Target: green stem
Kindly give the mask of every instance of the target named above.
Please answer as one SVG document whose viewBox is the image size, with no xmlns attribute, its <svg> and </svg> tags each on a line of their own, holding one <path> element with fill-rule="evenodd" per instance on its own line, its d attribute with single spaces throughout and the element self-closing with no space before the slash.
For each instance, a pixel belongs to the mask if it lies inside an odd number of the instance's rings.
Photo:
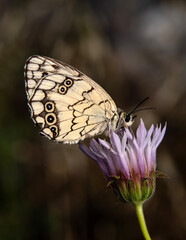
<svg viewBox="0 0 186 240">
<path fill-rule="evenodd" d="M 151 240 L 151 238 L 148 232 L 144 216 L 143 211 L 142 203 L 138 203 L 134 205 L 136 206 L 136 211 L 137 215 L 141 230 L 145 239 L 146 240 Z"/>
</svg>

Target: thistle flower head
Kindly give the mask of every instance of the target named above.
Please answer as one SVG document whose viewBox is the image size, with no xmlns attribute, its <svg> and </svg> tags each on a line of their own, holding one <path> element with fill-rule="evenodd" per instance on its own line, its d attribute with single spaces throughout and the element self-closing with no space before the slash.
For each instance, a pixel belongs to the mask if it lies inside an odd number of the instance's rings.
<svg viewBox="0 0 186 240">
<path fill-rule="evenodd" d="M 82 144 L 80 144 L 80 148 L 84 153 L 97 162 L 104 174 L 108 180 L 108 184 L 112 186 L 116 194 L 120 197 L 122 201 L 137 203 L 145 201 L 151 197 L 155 189 L 155 183 L 157 175 L 156 168 L 156 150 L 163 138 L 166 130 L 166 124 L 162 130 L 161 125 L 155 127 L 152 125 L 149 130 L 147 130 L 142 119 L 136 133 L 136 137 L 129 129 L 125 129 L 124 134 L 112 132 L 111 130 L 110 137 L 110 141 L 99 139 L 98 140 L 92 139 L 90 141 L 90 146 L 89 148 Z"/>
</svg>

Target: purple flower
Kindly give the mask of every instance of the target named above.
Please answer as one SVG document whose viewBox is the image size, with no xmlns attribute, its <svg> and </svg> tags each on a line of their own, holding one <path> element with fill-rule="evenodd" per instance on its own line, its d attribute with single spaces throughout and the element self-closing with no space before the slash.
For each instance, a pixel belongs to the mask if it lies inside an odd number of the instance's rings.
<svg viewBox="0 0 186 240">
<path fill-rule="evenodd" d="M 155 128 L 153 124 L 148 131 L 146 128 L 142 119 L 136 133 L 136 138 L 133 133 L 133 132 L 126 128 L 123 134 L 111 131 L 110 136 L 110 142 L 100 139 L 97 140 L 93 139 L 90 140 L 90 146 L 89 148 L 82 144 L 80 144 L 80 148 L 84 153 L 97 162 L 104 174 L 108 180 L 108 184 L 112 186 L 115 192 L 122 200 L 135 203 L 141 202 L 145 201 L 151 197 L 155 189 L 155 181 L 157 176 L 156 167 L 156 150 L 163 138 L 166 130 L 166 124 L 162 130 L 161 125 L 156 127 Z"/>
</svg>

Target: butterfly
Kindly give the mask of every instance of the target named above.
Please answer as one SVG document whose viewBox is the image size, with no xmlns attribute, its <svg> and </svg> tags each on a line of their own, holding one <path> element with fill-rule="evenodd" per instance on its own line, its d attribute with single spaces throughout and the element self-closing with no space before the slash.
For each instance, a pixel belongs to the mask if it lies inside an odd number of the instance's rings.
<svg viewBox="0 0 186 240">
<path fill-rule="evenodd" d="M 75 68 L 67 64 L 51 58 L 36 55 L 28 58 L 25 65 L 25 86 L 27 97 L 32 119 L 36 125 L 40 125 L 41 129 L 41 133 L 50 139 L 59 142 L 73 144 L 102 133 L 108 134 L 111 129 L 114 130 L 131 126 L 135 118 L 131 114 L 127 114 L 121 110 L 117 108 L 115 103 L 106 91 L 94 81 L 84 74 Z"/>
</svg>

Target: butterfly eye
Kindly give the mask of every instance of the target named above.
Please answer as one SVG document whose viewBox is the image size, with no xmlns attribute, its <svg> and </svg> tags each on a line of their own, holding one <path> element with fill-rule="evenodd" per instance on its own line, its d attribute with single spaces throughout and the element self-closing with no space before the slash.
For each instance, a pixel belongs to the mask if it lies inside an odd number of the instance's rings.
<svg viewBox="0 0 186 240">
<path fill-rule="evenodd" d="M 130 115 L 126 115 L 125 120 L 125 122 L 129 123 L 127 122 L 129 122 L 131 118 L 130 119 Z"/>
<path fill-rule="evenodd" d="M 50 127 L 50 129 L 52 132 L 54 137 L 56 137 L 58 134 L 58 128 L 54 125 Z"/>
<path fill-rule="evenodd" d="M 67 79 L 64 81 L 64 85 L 67 87 L 71 87 L 73 84 L 73 80 L 71 79 Z"/>
<path fill-rule="evenodd" d="M 57 120 L 55 114 L 53 113 L 49 113 L 51 114 L 48 114 L 45 116 L 46 122 L 48 125 L 51 125 L 57 122 L 55 121 Z"/>
<path fill-rule="evenodd" d="M 54 110 L 54 103 L 52 102 L 47 102 L 45 105 L 45 110 L 48 112 L 53 112 Z"/>
<path fill-rule="evenodd" d="M 59 87 L 59 93 L 64 94 L 66 94 L 67 90 L 67 87 L 62 85 L 62 86 Z"/>
</svg>

